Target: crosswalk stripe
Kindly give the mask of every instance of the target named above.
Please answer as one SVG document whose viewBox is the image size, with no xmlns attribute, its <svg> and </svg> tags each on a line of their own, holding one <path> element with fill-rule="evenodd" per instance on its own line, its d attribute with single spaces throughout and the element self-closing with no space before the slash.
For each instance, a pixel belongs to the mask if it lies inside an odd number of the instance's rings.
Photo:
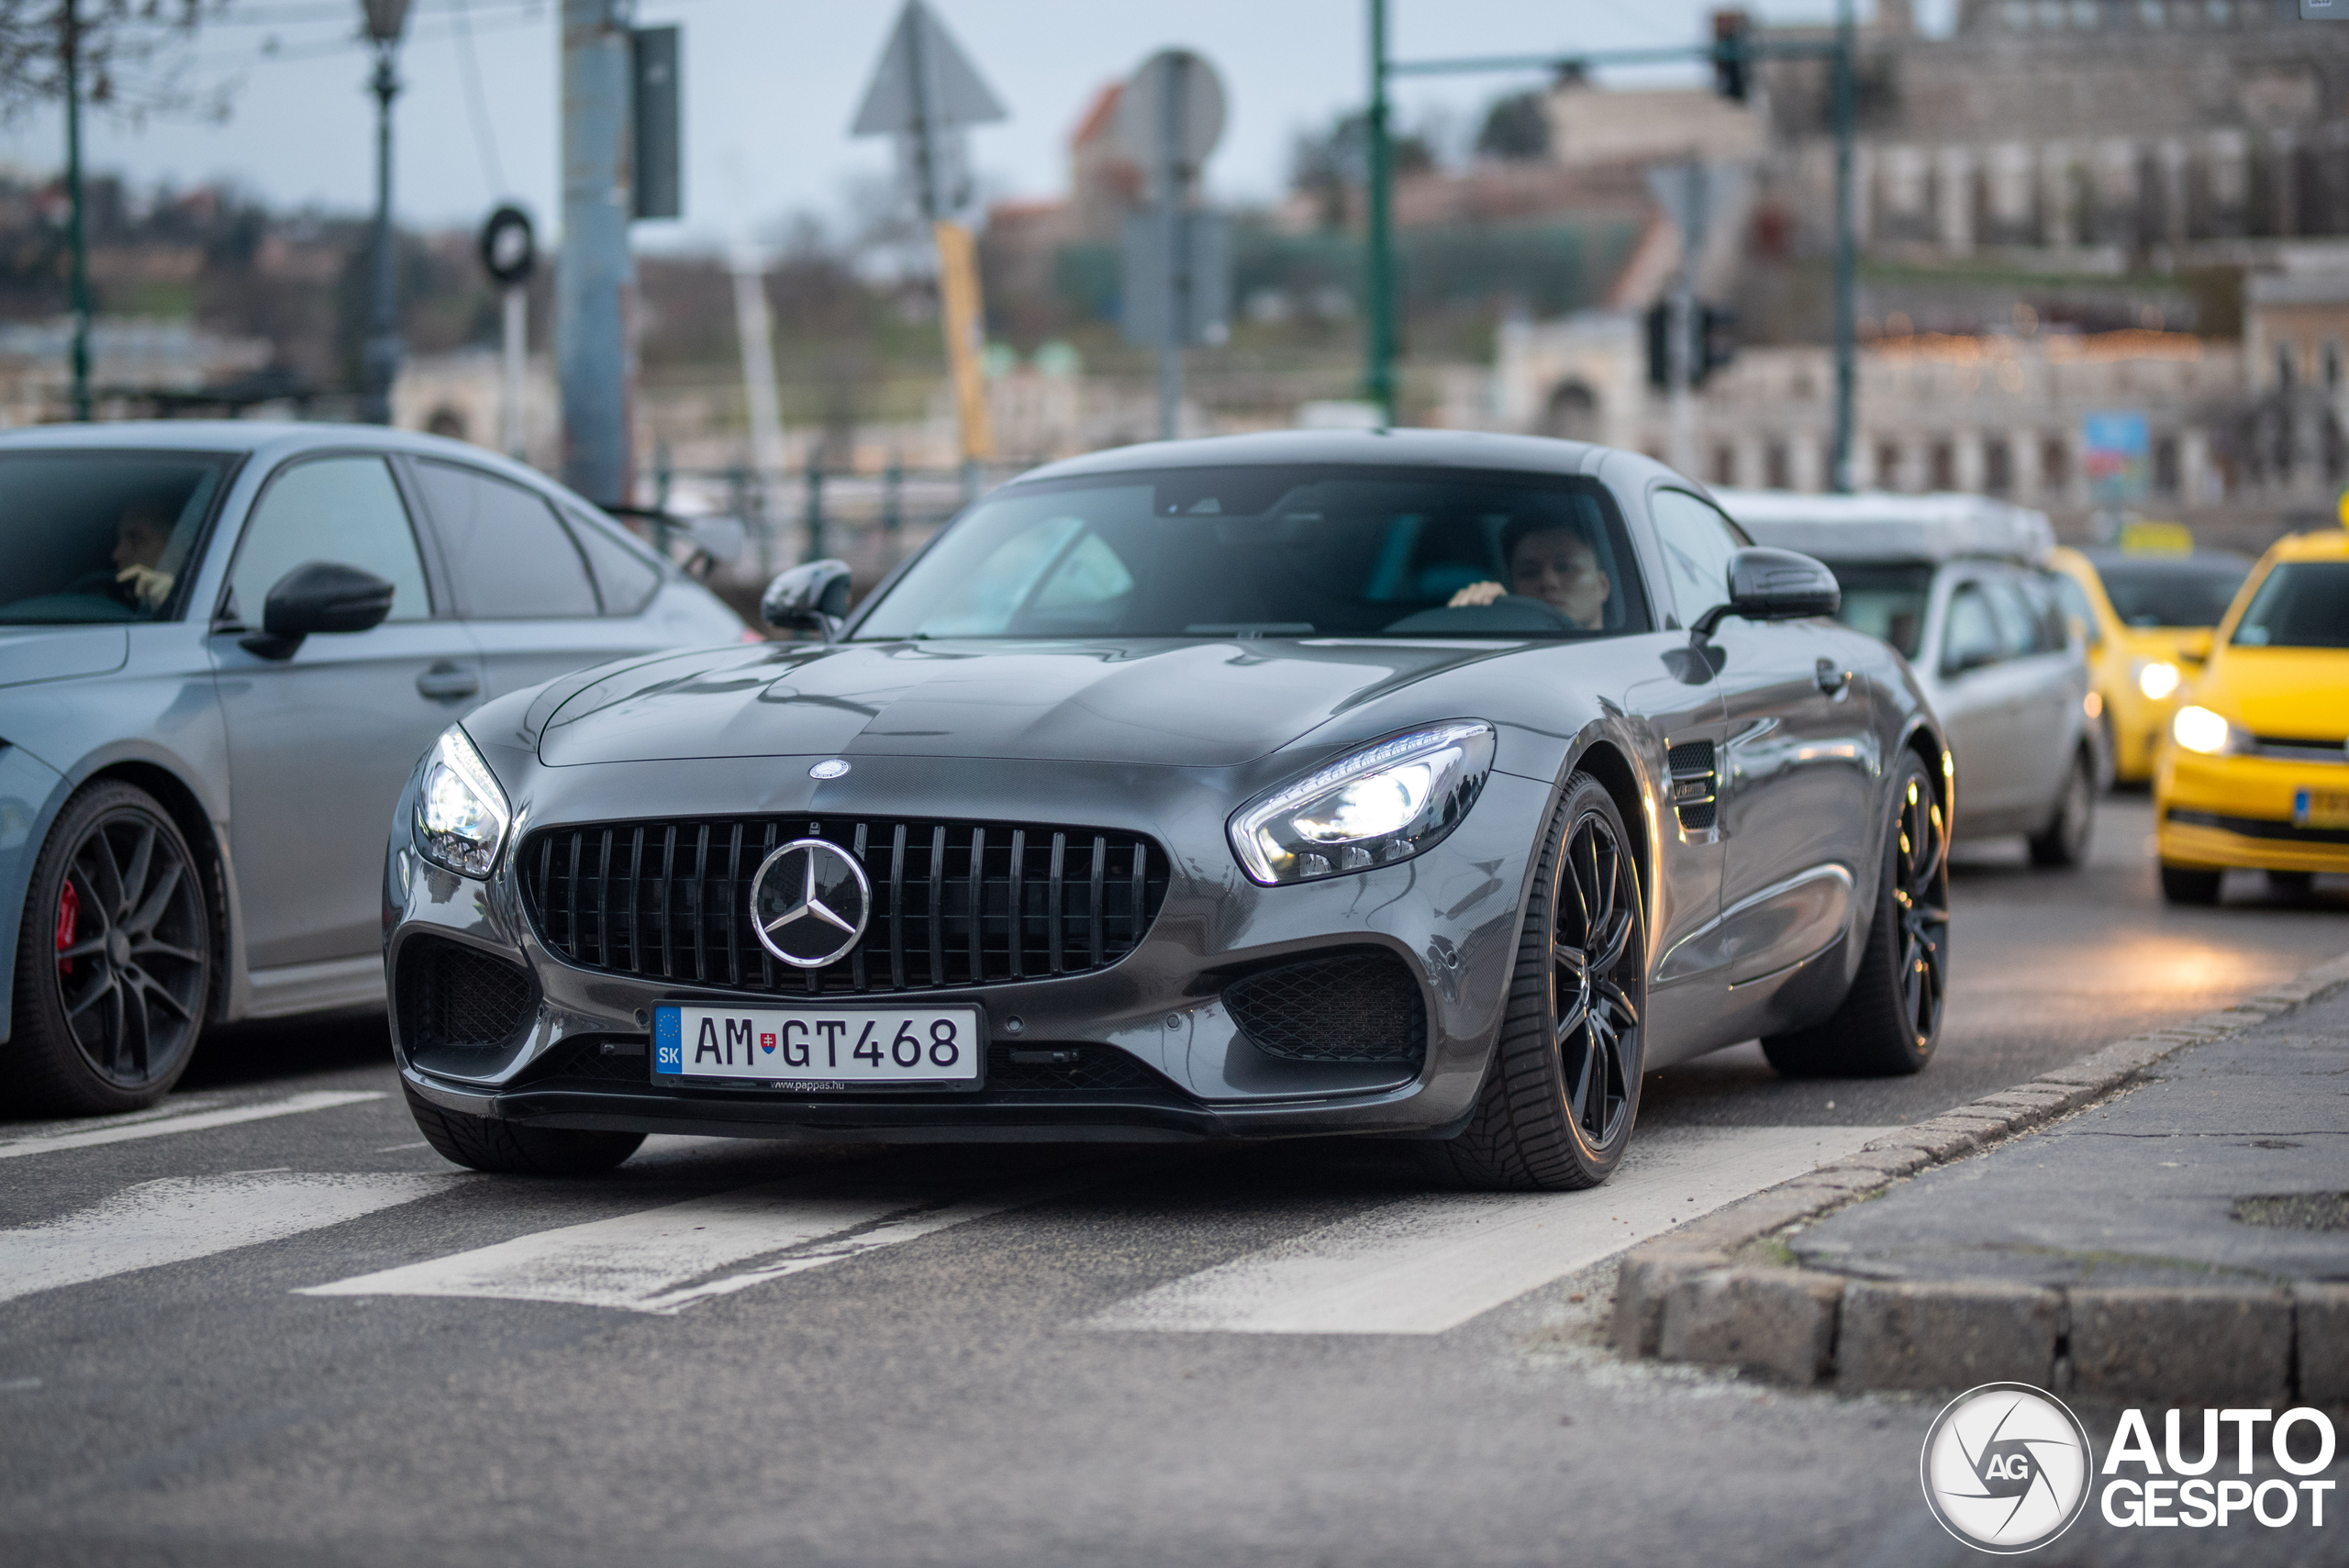
<svg viewBox="0 0 2349 1568">
<path fill-rule="evenodd" d="M 1523 1294 L 1748 1194 L 1843 1157 L 1889 1129 L 1846 1127 L 1661 1129 L 1641 1133 L 1610 1182 L 1592 1191 L 1546 1195 L 1433 1195 L 1397 1201 L 1158 1287 L 1085 1320 L 1086 1328 L 1119 1330 L 1428 1334 L 1447 1330 Z"/>
<path fill-rule="evenodd" d="M 441 1193 L 468 1177 L 447 1175 L 246 1173 L 228 1175 L 165 1178 L 133 1184 L 94 1206 L 36 1225 L 0 1231 L 0 1301 L 276 1240 Z"/>
<path fill-rule="evenodd" d="M 383 1092 L 313 1091 L 263 1103 L 159 1117 L 151 1113 L 132 1113 L 132 1118 L 81 1124 L 67 1130 L 0 1140 L 0 1160 L 216 1128 L 379 1100 L 386 1097 Z"/>
<path fill-rule="evenodd" d="M 299 1294 L 462 1296 L 583 1305 L 672 1315 L 699 1301 L 839 1262 L 1078 1189 L 1100 1178 L 1038 1183 L 963 1201 L 942 1203 L 915 1193 L 829 1191 L 854 1180 L 828 1174 L 767 1183 L 646 1211 L 527 1235 L 479 1249 L 305 1289 Z"/>
</svg>

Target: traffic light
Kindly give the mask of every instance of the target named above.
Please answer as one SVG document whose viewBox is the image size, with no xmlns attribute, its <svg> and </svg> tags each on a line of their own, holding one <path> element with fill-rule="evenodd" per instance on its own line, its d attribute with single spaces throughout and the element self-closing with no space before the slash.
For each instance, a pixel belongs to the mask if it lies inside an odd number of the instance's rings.
<svg viewBox="0 0 2349 1568">
<path fill-rule="evenodd" d="M 1729 365 L 1734 360 L 1736 315 L 1726 309 L 1692 302 L 1688 321 L 1687 361 L 1688 384 L 1692 388 L 1701 385 L 1712 372 Z M 1644 319 L 1648 381 L 1653 387 L 1665 391 L 1670 385 L 1670 343 L 1672 307 L 1668 297 L 1651 306 Z"/>
<path fill-rule="evenodd" d="M 1730 101 L 1742 103 L 1748 98 L 1751 18 L 1744 10 L 1728 9 L 1712 13 L 1714 39 L 1712 54 L 1716 92 Z"/>
</svg>

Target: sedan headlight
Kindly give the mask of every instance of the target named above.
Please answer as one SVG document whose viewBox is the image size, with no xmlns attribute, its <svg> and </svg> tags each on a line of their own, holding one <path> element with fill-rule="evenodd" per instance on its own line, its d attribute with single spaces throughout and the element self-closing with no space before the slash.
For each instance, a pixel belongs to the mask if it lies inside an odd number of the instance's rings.
<svg viewBox="0 0 2349 1568">
<path fill-rule="evenodd" d="M 486 877 L 495 863 L 512 817 L 506 796 L 462 727 L 453 726 L 441 736 L 428 757 L 416 809 L 416 845 L 425 859 L 447 870 L 475 878 Z"/>
<path fill-rule="evenodd" d="M 2229 753 L 2244 750 L 2245 736 L 2221 715 L 2199 706 L 2188 706 L 2178 710 L 2172 721 L 2172 735 L 2176 744 L 2188 751 L 2208 755 Z"/>
<path fill-rule="evenodd" d="M 1490 771 L 1494 744 L 1492 727 L 1480 721 L 1460 721 L 1413 732 L 1367 748 L 1243 806 L 1229 822 L 1229 835 L 1235 853 L 1252 882 L 1266 885 L 1297 883 L 1395 863 L 1422 852 L 1448 835 L 1467 814 Z"/>
<path fill-rule="evenodd" d="M 2176 692 L 2180 683 L 2180 672 L 2175 664 L 2165 662 L 2138 662 L 2136 678 L 2139 688 L 2146 698 L 2157 701 L 2166 698 Z"/>
</svg>

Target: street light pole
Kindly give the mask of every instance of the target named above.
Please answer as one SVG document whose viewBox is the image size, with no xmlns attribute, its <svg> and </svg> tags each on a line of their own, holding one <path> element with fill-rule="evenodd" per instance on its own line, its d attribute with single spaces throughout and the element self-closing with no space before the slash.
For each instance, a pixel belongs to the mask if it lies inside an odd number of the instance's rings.
<svg viewBox="0 0 2349 1568">
<path fill-rule="evenodd" d="M 373 307 L 363 357 L 364 421 L 387 425 L 392 421 L 391 394 L 402 356 L 397 315 L 397 296 L 392 220 L 392 106 L 401 85 L 394 65 L 408 7 L 408 0 L 362 0 L 367 36 L 373 49 L 374 63 L 369 84 L 377 104 L 376 206 L 373 237 Z"/>
<path fill-rule="evenodd" d="M 1396 302 L 1394 296 L 1390 191 L 1391 174 L 1386 0 L 1368 0 L 1370 95 L 1366 125 L 1366 348 L 1365 396 L 1379 407 L 1383 421 L 1391 425 L 1395 413 Z"/>
<path fill-rule="evenodd" d="M 1854 489 L 1854 410 L 1855 389 L 1855 292 L 1856 248 L 1854 178 L 1855 125 L 1854 38 L 1854 0 L 1839 0 L 1835 48 L 1832 60 L 1832 86 L 1835 137 L 1835 225 L 1833 325 L 1835 368 L 1835 406 L 1829 488 L 1846 495 Z"/>
<path fill-rule="evenodd" d="M 78 0 L 65 0 L 59 12 L 66 123 L 70 310 L 72 317 L 71 357 L 72 394 L 74 420 L 86 423 L 92 417 L 90 339 L 92 312 L 87 272 L 87 252 L 81 146 L 81 101 L 78 79 L 80 43 Z"/>
</svg>

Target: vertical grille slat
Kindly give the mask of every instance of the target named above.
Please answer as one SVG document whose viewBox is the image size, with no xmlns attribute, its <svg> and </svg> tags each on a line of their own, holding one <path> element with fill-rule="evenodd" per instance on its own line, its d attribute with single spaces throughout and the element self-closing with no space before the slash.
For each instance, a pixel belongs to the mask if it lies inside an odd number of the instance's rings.
<svg viewBox="0 0 2349 1568">
<path fill-rule="evenodd" d="M 1034 824 L 871 820 L 853 822 L 749 817 L 600 823 L 539 830 L 516 856 L 526 907 L 545 945 L 575 965 L 650 979 L 777 994 L 841 996 L 993 984 L 1094 971 L 1117 962 L 1144 940 L 1166 895 L 1166 862 L 1149 840 L 1101 830 Z M 751 878 L 761 862 L 782 843 L 807 836 L 836 843 L 865 868 L 874 904 L 866 934 L 849 955 L 818 971 L 777 963 L 748 928 Z"/>
</svg>

